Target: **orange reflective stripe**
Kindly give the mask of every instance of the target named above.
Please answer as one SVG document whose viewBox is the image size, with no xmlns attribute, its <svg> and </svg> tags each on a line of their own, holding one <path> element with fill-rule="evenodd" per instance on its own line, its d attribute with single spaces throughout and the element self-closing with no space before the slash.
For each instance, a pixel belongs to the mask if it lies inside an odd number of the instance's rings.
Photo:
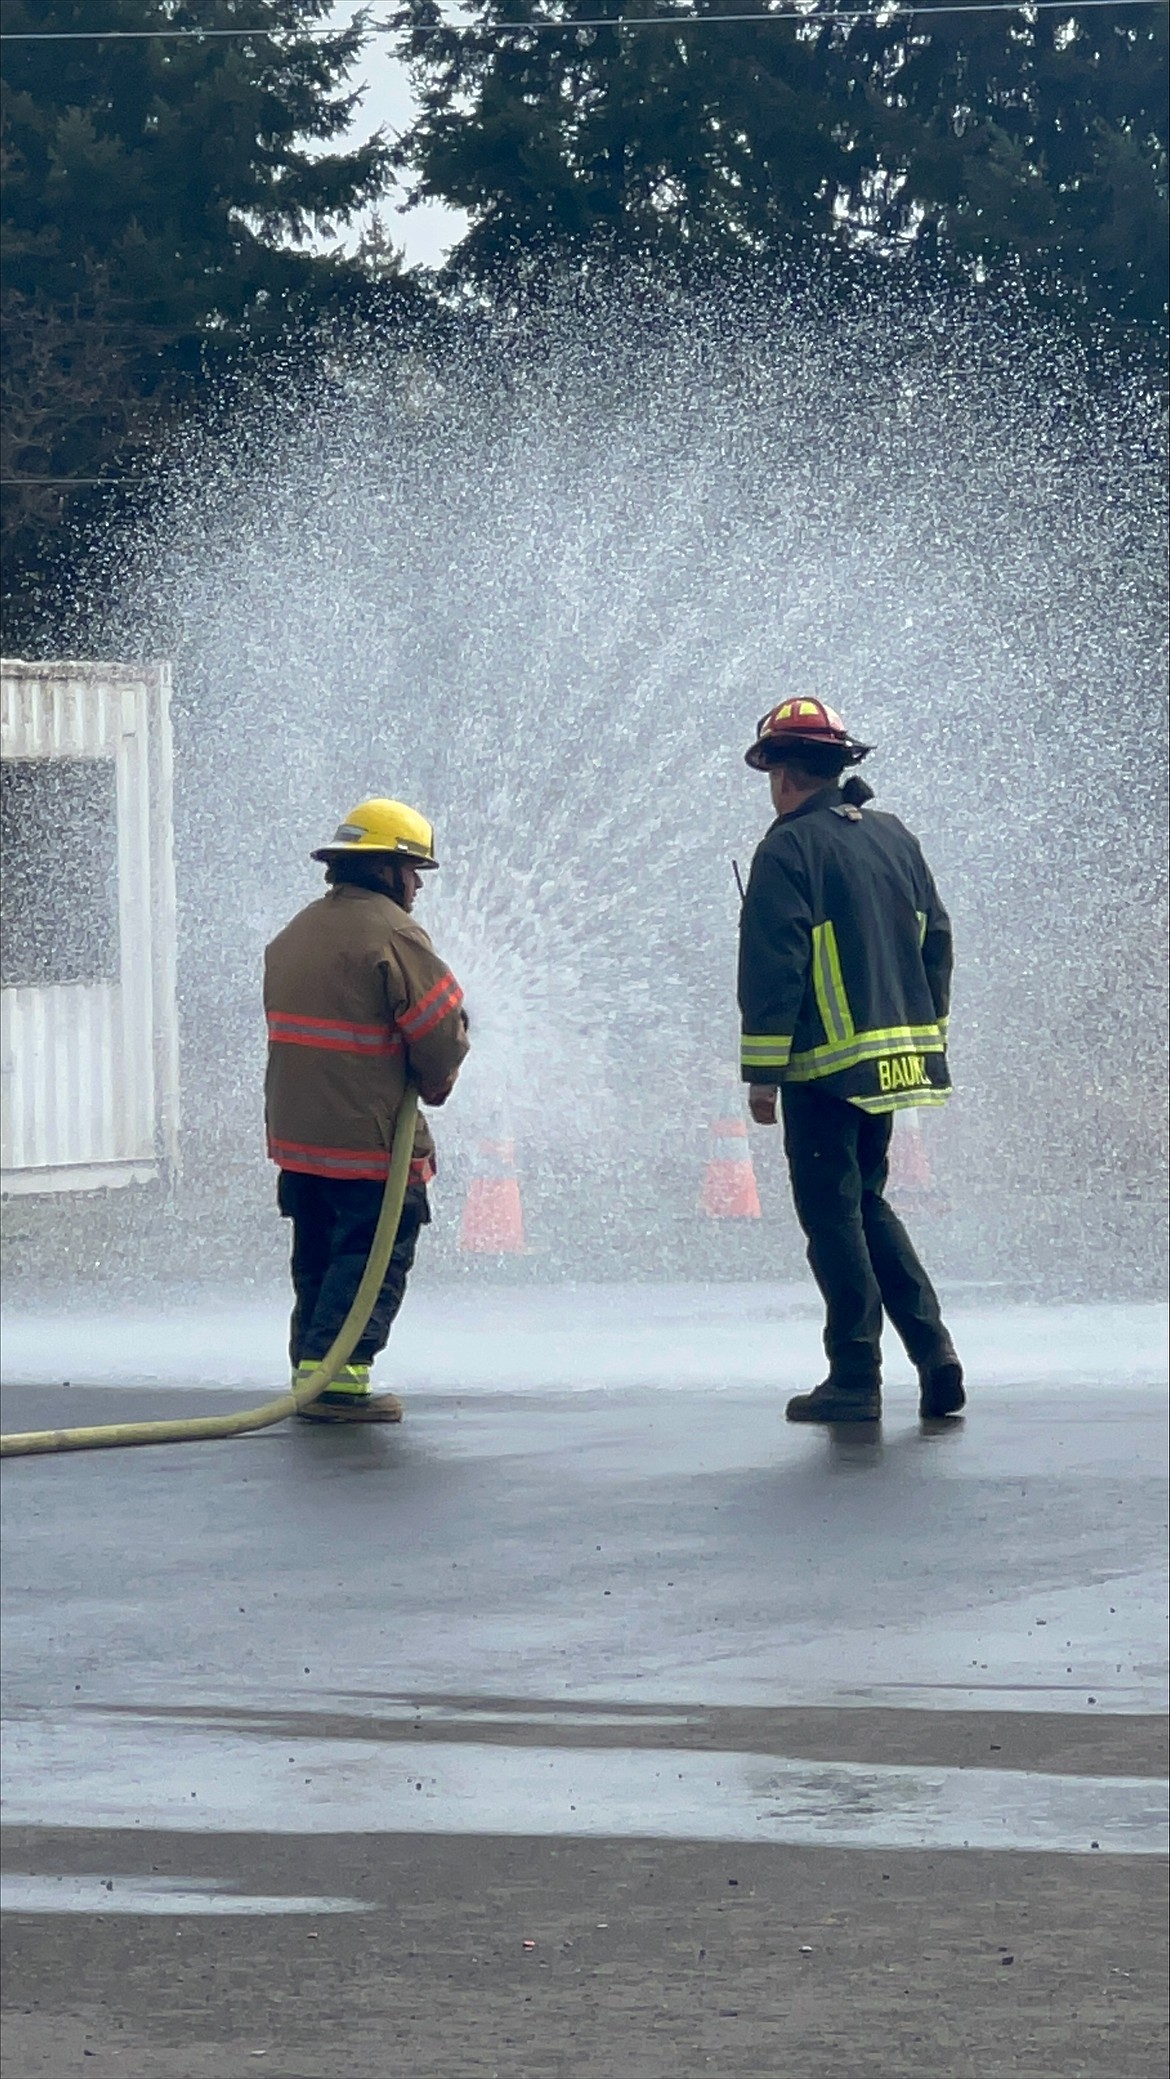
<svg viewBox="0 0 1170 2079">
<path fill-rule="evenodd" d="M 389 1154 L 381 1150 L 340 1149 L 279 1139 L 270 1135 L 268 1141 L 269 1157 L 282 1169 L 344 1181 L 385 1181 L 389 1168 Z M 412 1157 L 407 1180 L 411 1185 L 427 1185 L 436 1174 L 432 1157 L 424 1155 Z"/>
<path fill-rule="evenodd" d="M 316 1017 L 303 1013 L 269 1010 L 268 1015 L 270 1022 L 288 1022 L 307 1029 L 317 1029 L 328 1032 L 342 1029 L 369 1036 L 376 1036 L 384 1033 L 388 1028 L 384 1022 L 341 1021 Z"/>
<path fill-rule="evenodd" d="M 271 1159 L 284 1169 L 341 1179 L 385 1180 L 389 1167 L 389 1152 L 375 1149 L 342 1149 L 313 1144 L 304 1144 L 281 1139 L 270 1135 L 268 1145 Z"/>
<path fill-rule="evenodd" d="M 402 1033 L 408 1041 L 414 1042 L 425 1036 L 463 1002 L 463 991 L 453 975 L 448 970 L 421 999 L 399 1018 L 398 1023 Z"/>
<path fill-rule="evenodd" d="M 345 1021 L 320 1019 L 294 1013 L 268 1011 L 267 1018 L 269 1039 L 273 1044 L 294 1045 L 333 1051 L 342 1051 L 385 1056 L 402 1050 L 401 1037 L 387 1024 L 361 1024 Z"/>
<path fill-rule="evenodd" d="M 309 1177 L 340 1177 L 344 1179 L 367 1179 L 376 1183 L 386 1176 L 392 1159 L 377 1148 L 314 1148 L 312 1141 L 278 1141 L 274 1135 L 268 1135 L 268 1154 L 279 1167 L 302 1171 Z"/>
</svg>

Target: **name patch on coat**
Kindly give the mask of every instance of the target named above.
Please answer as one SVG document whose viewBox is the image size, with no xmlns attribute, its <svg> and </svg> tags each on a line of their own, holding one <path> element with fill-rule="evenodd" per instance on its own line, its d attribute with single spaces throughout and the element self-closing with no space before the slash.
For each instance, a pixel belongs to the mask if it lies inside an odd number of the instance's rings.
<svg viewBox="0 0 1170 2079">
<path fill-rule="evenodd" d="M 926 1085 L 929 1081 L 925 1057 L 919 1054 L 879 1057 L 877 1064 L 880 1091 L 886 1092 Z"/>
</svg>

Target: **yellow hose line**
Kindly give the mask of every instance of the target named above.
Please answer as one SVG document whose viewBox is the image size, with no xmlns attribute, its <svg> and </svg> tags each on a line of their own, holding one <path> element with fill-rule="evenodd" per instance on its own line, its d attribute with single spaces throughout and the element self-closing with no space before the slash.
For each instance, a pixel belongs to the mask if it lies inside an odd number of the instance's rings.
<svg viewBox="0 0 1170 2079">
<path fill-rule="evenodd" d="M 293 1389 L 254 1408 L 225 1415 L 0 1435 L 0 1457 L 229 1438 L 256 1431 L 285 1419 L 318 1397 L 348 1362 L 367 1325 L 385 1277 L 401 1217 L 413 1148 L 418 1093 L 409 1088 L 396 1119 L 389 1170 L 375 1233 L 360 1284 L 342 1328 L 317 1370 Z"/>
</svg>

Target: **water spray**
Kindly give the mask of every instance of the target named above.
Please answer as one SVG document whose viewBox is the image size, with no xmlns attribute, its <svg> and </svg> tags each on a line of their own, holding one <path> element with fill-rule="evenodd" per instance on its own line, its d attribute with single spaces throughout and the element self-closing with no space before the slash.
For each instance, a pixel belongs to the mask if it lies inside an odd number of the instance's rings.
<svg viewBox="0 0 1170 2079">
<path fill-rule="evenodd" d="M 230 411 L 184 425 L 163 470 L 168 488 L 134 542 L 96 540 L 88 599 L 80 594 L 73 654 L 174 658 L 186 1231 L 163 1274 L 225 1278 L 269 1248 L 271 1212 L 263 1190 L 216 1188 L 255 1129 L 261 1048 L 255 986 L 263 945 L 315 891 L 299 854 L 345 802 L 384 792 L 422 804 L 444 839 L 444 873 L 420 913 L 477 1008 L 477 1034 L 444 1151 L 456 1176 L 470 1173 L 480 1137 L 510 1137 L 547 1183 L 546 1263 L 604 1262 L 628 1219 L 642 1272 L 673 1260 L 668 1239 L 689 1201 L 693 1119 L 660 1104 L 660 1089 L 700 1090 L 720 1064 L 734 982 L 728 914 L 712 891 L 762 819 L 763 796 L 740 762 L 744 731 L 768 703 L 801 689 L 842 710 L 877 751 L 883 805 L 922 837 L 955 922 L 960 964 L 953 1046 L 958 1099 L 938 1134 L 938 1153 L 974 1208 L 961 1247 L 1016 1276 L 1031 1197 L 1069 1206 L 1063 1255 L 1091 1265 L 1113 1233 L 1096 1174 L 1160 1195 L 1162 943 L 1149 905 L 1163 869 L 1164 784 L 1148 724 L 1164 688 L 1160 405 L 1135 378 L 1093 379 L 1075 342 L 991 296 L 870 291 L 834 302 L 798 271 L 757 292 L 728 282 L 672 302 L 627 276 L 497 327 L 486 319 L 426 363 L 358 331 L 233 393 Z M 1022 1150 L 1012 1176 L 1020 1226 L 1004 1227 L 1005 1150 Z M 646 1207 L 667 1200 L 661 1241 Z"/>
</svg>

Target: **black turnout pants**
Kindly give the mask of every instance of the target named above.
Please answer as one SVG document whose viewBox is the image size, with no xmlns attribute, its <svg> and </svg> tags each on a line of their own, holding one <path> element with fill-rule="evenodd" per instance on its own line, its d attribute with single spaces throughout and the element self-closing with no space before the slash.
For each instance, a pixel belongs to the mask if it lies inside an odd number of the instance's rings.
<svg viewBox="0 0 1170 2079">
<path fill-rule="evenodd" d="M 894 1114 L 872 1114 L 807 1084 L 780 1086 L 785 1147 L 796 1212 L 808 1242 L 807 1258 L 826 1305 L 825 1347 L 833 1381 L 860 1386 L 880 1382 L 883 1308 L 916 1367 L 930 1366 L 954 1354 L 934 1289 L 899 1218 L 884 1198 Z"/>
<path fill-rule="evenodd" d="M 338 1180 L 283 1170 L 278 1175 L 278 1204 L 282 1215 L 293 1222 L 291 1269 L 295 1298 L 290 1331 L 291 1364 L 324 1357 L 345 1320 L 364 1271 L 381 1206 L 385 1186 L 379 1181 Z M 402 1302 L 415 1255 L 420 1228 L 431 1220 L 425 1186 L 409 1184 L 387 1273 L 369 1322 L 349 1361 L 367 1365 L 384 1347 Z"/>
</svg>

